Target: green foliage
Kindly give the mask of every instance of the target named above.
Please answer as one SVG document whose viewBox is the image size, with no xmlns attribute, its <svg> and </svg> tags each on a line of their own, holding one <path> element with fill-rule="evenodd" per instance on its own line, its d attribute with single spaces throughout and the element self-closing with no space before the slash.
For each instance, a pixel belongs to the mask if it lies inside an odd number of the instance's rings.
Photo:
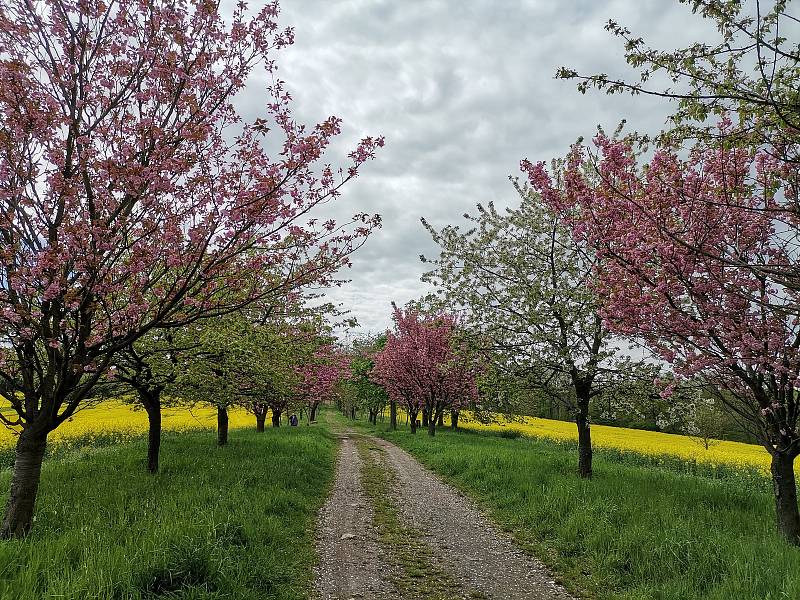
<svg viewBox="0 0 800 600">
<path fill-rule="evenodd" d="M 728 468 L 716 473 L 702 471 L 705 467 L 677 460 L 657 466 L 655 458 L 596 449 L 593 481 L 581 480 L 573 468 L 572 445 L 529 439 L 504 439 L 497 435 L 443 431 L 434 438 L 410 435 L 406 430 L 381 434 L 413 453 L 421 461 L 481 503 L 528 550 L 557 570 L 563 583 L 599 599 L 722 600 L 774 600 L 800 597 L 800 549 L 789 546 L 775 532 L 769 483 L 762 475 Z"/>
<path fill-rule="evenodd" d="M 195 327 L 198 348 L 175 386 L 190 391 L 191 395 L 213 405 L 227 406 L 236 405 L 250 406 L 254 403 L 263 403 L 283 410 L 293 399 L 297 399 L 300 378 L 296 368 L 311 356 L 313 336 L 280 320 L 257 325 L 245 314 L 236 314 L 205 322 Z"/>
<path fill-rule="evenodd" d="M 300 600 L 307 597 L 315 557 L 311 532 L 316 513 L 324 500 L 333 472 L 335 442 L 319 428 L 284 428 L 263 433 L 240 431 L 224 449 L 215 449 L 209 433 L 165 435 L 165 460 L 159 475 L 149 475 L 141 467 L 144 442 L 135 442 L 75 457 L 67 462 L 46 462 L 37 509 L 37 523 L 29 538 L 0 542 L 0 599 L 33 600 L 53 597 L 78 600 L 89 598 L 125 599 L 152 598 L 238 599 L 267 598 Z M 0 472 L 0 486 L 7 491 L 9 472 Z"/>
<path fill-rule="evenodd" d="M 372 415 L 377 414 L 385 408 L 388 402 L 388 396 L 384 388 L 373 381 L 371 377 L 374 366 L 373 356 L 382 349 L 386 340 L 385 336 L 366 336 L 354 341 L 352 345 L 350 367 L 352 376 L 340 385 L 340 398 L 345 411 L 352 414 L 351 410 L 365 410 Z"/>
<path fill-rule="evenodd" d="M 665 50 L 654 48 L 617 21 L 610 20 L 605 28 L 623 43 L 625 60 L 639 75 L 631 79 L 616 78 L 605 73 L 583 75 L 568 67 L 558 69 L 557 77 L 577 80 L 579 92 L 592 88 L 611 94 L 624 93 L 654 95 L 674 100 L 678 104 L 667 129 L 657 140 L 663 143 L 701 142 L 715 145 L 721 143 L 715 123 L 722 115 L 733 118 L 736 125 L 723 142 L 753 146 L 772 145 L 780 159 L 791 162 L 797 159 L 797 148 L 793 147 L 800 139 L 800 105 L 798 101 L 800 74 L 800 46 L 786 36 L 796 31 L 797 19 L 788 9 L 790 3 L 782 0 L 776 2 L 725 0 L 678 0 L 691 7 L 692 12 L 714 25 L 718 33 L 717 40 L 694 43 L 683 48 Z"/>
</svg>

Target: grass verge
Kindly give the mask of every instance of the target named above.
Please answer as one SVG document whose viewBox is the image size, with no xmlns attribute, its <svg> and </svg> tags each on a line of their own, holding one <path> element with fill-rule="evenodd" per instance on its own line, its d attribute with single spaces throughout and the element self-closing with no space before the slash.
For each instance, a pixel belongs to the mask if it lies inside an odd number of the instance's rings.
<svg viewBox="0 0 800 600">
<path fill-rule="evenodd" d="M 495 434 L 440 430 L 433 439 L 422 432 L 412 436 L 406 428 L 391 433 L 381 428 L 371 429 L 407 450 L 461 490 L 477 499 L 500 526 L 513 533 L 521 546 L 550 565 L 568 588 L 593 598 L 634 600 L 701 599 L 774 600 L 800 598 L 800 549 L 789 546 L 775 532 L 772 496 L 748 476 L 713 478 L 685 473 L 673 464 L 662 468 L 636 463 L 627 455 L 616 460 L 614 453 L 596 453 L 593 481 L 583 481 L 576 475 L 576 451 L 562 444 L 528 438 L 508 439 Z"/>
<path fill-rule="evenodd" d="M 45 462 L 33 533 L 25 540 L 0 542 L 0 598 L 31 600 L 46 598 L 79 599 L 91 598 L 120 599 L 159 598 L 230 599 L 272 598 L 284 600 L 306 598 L 310 589 L 312 567 L 316 557 L 313 547 L 313 522 L 332 481 L 336 444 L 323 428 L 284 428 L 262 432 L 235 430 L 227 447 L 217 448 L 208 432 L 166 435 L 162 448 L 162 471 L 154 477 L 144 472 L 145 443 L 141 441 L 98 450 L 65 462 Z M 1 502 L 6 500 L 10 473 L 0 472 Z"/>
</svg>

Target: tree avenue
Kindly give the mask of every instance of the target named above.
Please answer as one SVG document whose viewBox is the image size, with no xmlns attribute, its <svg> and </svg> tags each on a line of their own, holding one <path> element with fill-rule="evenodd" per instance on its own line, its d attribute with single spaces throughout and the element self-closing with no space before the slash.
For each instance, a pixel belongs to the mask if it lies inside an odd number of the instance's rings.
<svg viewBox="0 0 800 600">
<path fill-rule="evenodd" d="M 615 332 L 641 339 L 682 377 L 701 377 L 712 383 L 718 400 L 770 452 L 778 530 L 789 542 L 800 546 L 800 521 L 793 464 L 800 450 L 797 389 L 800 384 L 800 312 L 797 257 L 800 178 L 797 89 L 800 76 L 800 51 L 785 36 L 798 20 L 788 12 L 788 3 L 691 1 L 692 10 L 715 24 L 720 39 L 670 51 L 655 50 L 614 20 L 606 28 L 625 42 L 625 60 L 640 73 L 638 82 L 612 78 L 605 74 L 582 76 L 572 69 L 560 69 L 558 76 L 579 80 L 580 92 L 593 87 L 612 93 L 652 94 L 678 102 L 668 128 L 656 136 L 609 136 L 600 130 L 591 149 L 579 142 L 573 146 L 566 160 L 548 171 L 543 163 L 521 162 L 531 184 L 579 240 L 597 246 L 596 291 L 604 299 L 603 316 Z M 676 86 L 660 88 L 650 82 L 653 74 L 666 74 Z M 642 142 L 656 141 L 651 159 L 644 159 Z"/>
<path fill-rule="evenodd" d="M 258 275 L 284 266 L 298 284 L 327 279 L 378 224 L 378 218 L 358 213 L 348 225 L 306 219 L 313 207 L 330 200 L 384 141 L 366 137 L 349 156 L 349 166 L 337 170 L 321 161 L 332 138 L 339 133 L 340 123 L 334 116 L 308 130 L 291 116 L 291 99 L 278 79 L 268 89 L 262 118 L 245 124 L 232 103 L 256 66 L 275 74 L 275 53 L 292 42 L 292 31 L 277 28 L 278 2 L 269 3 L 252 16 L 242 4 L 226 22 L 214 3 L 191 0 L 176 2 L 120 3 L 12 0 L 0 7 L 0 194 L 3 210 L 0 220 L 0 335 L 3 347 L 0 369 L 0 390 L 17 416 L 0 415 L 4 423 L 20 429 L 10 495 L 0 531 L 0 537 L 22 536 L 31 526 L 47 435 L 72 415 L 107 371 L 115 355 L 155 328 L 174 328 L 201 318 L 230 313 L 274 291 Z M 268 155 L 265 139 L 276 153 Z"/>
</svg>

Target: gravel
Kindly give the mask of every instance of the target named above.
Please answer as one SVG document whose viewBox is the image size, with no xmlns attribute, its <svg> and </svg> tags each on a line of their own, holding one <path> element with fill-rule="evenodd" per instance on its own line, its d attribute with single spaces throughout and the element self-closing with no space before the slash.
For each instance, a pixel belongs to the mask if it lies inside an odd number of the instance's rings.
<svg viewBox="0 0 800 600">
<path fill-rule="evenodd" d="M 444 482 L 403 450 L 388 442 L 377 439 L 373 442 L 386 452 L 386 464 L 395 471 L 398 487 L 395 491 L 404 520 L 417 525 L 442 566 L 464 587 L 478 592 L 485 598 L 509 600 L 574 600 L 555 580 L 543 564 L 522 552 L 514 543 L 510 536 L 499 530 L 483 515 L 475 503 Z"/>
<path fill-rule="evenodd" d="M 474 502 L 440 479 L 405 451 L 390 443 L 370 436 L 371 443 L 382 450 L 376 458 L 394 473 L 394 488 L 391 492 L 403 521 L 419 530 L 419 537 L 431 550 L 436 567 L 450 576 L 459 590 L 453 589 L 453 597 L 505 600 L 575 600 L 555 580 L 545 566 L 519 549 L 509 535 L 499 530 L 482 513 Z M 320 560 L 315 570 L 315 598 L 322 600 L 348 600 L 352 599 L 399 600 L 403 596 L 392 582 L 397 579 L 398 567 L 380 544 L 373 522 L 372 502 L 365 494 L 361 481 L 362 460 L 349 430 L 343 433 L 332 493 L 320 512 L 316 543 Z"/>
<path fill-rule="evenodd" d="M 319 514 L 316 545 L 320 559 L 315 571 L 315 597 L 324 600 L 375 599 L 396 599 L 400 597 L 393 585 L 386 577 L 392 572 L 387 564 L 384 550 L 378 542 L 372 519 L 373 515 L 371 503 L 364 493 L 360 479 L 361 461 L 355 444 L 346 433 L 342 438 L 333 490 Z"/>
</svg>

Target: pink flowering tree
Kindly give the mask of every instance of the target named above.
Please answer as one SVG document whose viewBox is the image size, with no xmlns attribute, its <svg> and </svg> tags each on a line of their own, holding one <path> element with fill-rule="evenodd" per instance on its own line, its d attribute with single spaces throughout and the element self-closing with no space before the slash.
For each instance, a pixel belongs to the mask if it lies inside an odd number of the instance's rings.
<svg viewBox="0 0 800 600">
<path fill-rule="evenodd" d="M 475 380 L 476 368 L 465 346 L 457 340 L 457 320 L 450 314 L 426 316 L 411 308 L 403 310 L 393 305 L 394 331 L 388 331 L 384 348 L 375 356 L 374 379 L 385 388 L 389 396 L 406 410 L 410 419 L 412 432 L 416 433 L 416 418 L 423 409 L 428 412 L 428 433 L 435 436 L 436 424 L 446 410 L 457 409 L 477 399 L 477 388 Z"/>
<path fill-rule="evenodd" d="M 331 344 L 326 344 L 317 348 L 308 362 L 299 368 L 301 381 L 300 386 L 300 393 L 305 400 L 309 415 L 309 421 L 315 421 L 318 409 L 321 404 L 332 399 L 339 383 L 349 374 L 350 362 L 348 357 Z"/>
<path fill-rule="evenodd" d="M 604 304 L 602 314 L 613 331 L 641 339 L 682 377 L 705 377 L 718 397 L 744 427 L 757 437 L 771 456 L 778 529 L 792 544 L 800 544 L 800 528 L 793 463 L 800 450 L 798 387 L 800 383 L 800 319 L 797 312 L 798 292 L 784 274 L 797 269 L 797 221 L 791 210 L 798 202 L 798 166 L 778 160 L 768 150 L 724 144 L 694 148 L 685 159 L 668 147 L 660 148 L 643 168 L 630 142 L 609 137 L 601 133 L 595 140 L 597 155 L 576 144 L 562 166 L 549 172 L 543 164 L 522 163 L 532 185 L 563 218 L 577 238 L 591 242 L 597 249 L 596 289 Z M 729 123 L 720 124 L 723 138 Z"/>
<path fill-rule="evenodd" d="M 297 282 L 316 280 L 337 269 L 377 223 L 376 218 L 358 214 L 350 225 L 315 221 L 308 214 L 318 205 L 332 200 L 383 140 L 363 139 L 342 170 L 325 164 L 324 154 L 341 123 L 334 117 L 308 129 L 291 117 L 291 98 L 275 75 L 275 52 L 292 42 L 292 31 L 277 28 L 278 2 L 270 2 L 252 16 L 241 2 L 230 19 L 223 19 L 216 4 L 194 0 L 113 3 L 9 0 L 0 9 L 0 330 L 4 351 L 0 372 L 0 391 L 17 415 L 1 419 L 20 431 L 9 499 L 0 531 L 0 537 L 22 536 L 31 526 L 47 435 L 72 415 L 106 371 L 114 355 L 154 328 L 177 327 L 197 319 L 231 312 L 274 290 L 259 274 L 286 268 Z M 245 124 L 232 102 L 255 67 L 264 68 L 274 83 L 267 90 L 263 117 Z"/>
</svg>

